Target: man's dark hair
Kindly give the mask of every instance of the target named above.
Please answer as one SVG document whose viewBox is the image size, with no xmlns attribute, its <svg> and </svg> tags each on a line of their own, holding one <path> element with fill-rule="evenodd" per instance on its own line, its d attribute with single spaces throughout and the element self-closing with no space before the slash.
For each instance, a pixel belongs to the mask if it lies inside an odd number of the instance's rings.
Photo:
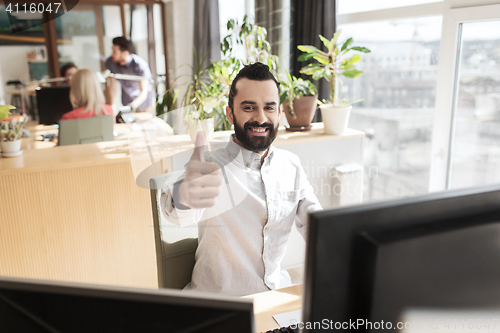
<svg viewBox="0 0 500 333">
<path fill-rule="evenodd" d="M 270 71 L 268 66 L 262 63 L 258 62 L 253 64 L 245 65 L 236 76 L 232 82 L 229 94 L 228 106 L 233 110 L 233 106 L 234 98 L 237 93 L 236 84 L 238 80 L 242 78 L 246 78 L 250 80 L 261 81 L 272 80 L 275 82 L 278 89 L 278 94 L 280 94 L 280 85 L 274 76 Z"/>
<path fill-rule="evenodd" d="M 68 70 L 72 68 L 77 68 L 75 64 L 71 62 L 69 63 L 67 63 L 60 68 L 61 77 L 65 77 Z"/>
<path fill-rule="evenodd" d="M 115 45 L 119 46 L 119 47 L 122 52 L 124 51 L 128 51 L 129 53 L 133 53 L 134 51 L 132 43 L 126 38 L 122 36 L 118 37 L 115 37 L 112 41 L 113 45 Z"/>
</svg>

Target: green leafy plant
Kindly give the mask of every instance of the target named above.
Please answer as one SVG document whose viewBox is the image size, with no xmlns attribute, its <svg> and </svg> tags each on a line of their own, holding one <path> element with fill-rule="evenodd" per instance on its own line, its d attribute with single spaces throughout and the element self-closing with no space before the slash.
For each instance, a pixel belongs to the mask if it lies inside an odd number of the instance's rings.
<svg viewBox="0 0 500 333">
<path fill-rule="evenodd" d="M 253 24 L 250 20 L 247 15 L 245 15 L 241 24 L 240 25 L 237 19 L 229 19 L 227 23 L 228 35 L 225 36 L 221 44 L 221 50 L 223 53 L 224 57 L 228 57 L 237 58 L 235 45 L 241 45 L 245 47 L 246 55 L 246 63 L 261 62 L 268 65 L 273 74 L 277 74 L 279 64 L 279 60 L 277 56 L 271 54 L 271 46 L 267 39 L 267 30 L 263 27 Z"/>
<path fill-rule="evenodd" d="M 25 115 L 21 120 L 15 119 L 10 120 L 12 121 L 2 121 L 0 131 L 0 141 L 13 141 L 17 140 L 21 138 L 23 133 L 23 129 L 27 122 L 28 119 Z M 11 109 L 15 109 L 15 107 L 11 105 L 0 105 L 0 121 L 9 117 L 11 113 L 10 112 Z"/>
<path fill-rule="evenodd" d="M 296 119 L 296 115 L 293 106 L 293 100 L 300 98 L 303 96 L 313 96 L 317 94 L 317 88 L 311 81 L 300 78 L 295 77 L 290 75 L 288 71 L 285 71 L 288 81 L 281 80 L 280 83 L 281 90 L 280 99 L 280 104 L 283 104 L 285 100 L 288 100 L 289 110 L 290 115 L 292 119 Z"/>
<path fill-rule="evenodd" d="M 16 109 L 16 107 L 11 105 L 0 105 L 0 120 L 4 119 L 10 116 L 11 113 L 10 112 L 11 109 Z"/>
<path fill-rule="evenodd" d="M 311 75 L 314 80 L 318 80 L 324 78 L 329 82 L 330 100 L 333 105 L 339 105 L 352 104 L 361 100 L 350 102 L 344 100 L 340 100 L 342 84 L 340 79 L 341 77 L 354 78 L 364 74 L 356 68 L 356 64 L 361 60 L 361 56 L 357 53 L 350 55 L 353 51 L 364 53 L 372 52 L 365 47 L 355 46 L 351 46 L 353 43 L 353 38 L 349 38 L 343 43 L 341 47 L 336 46 L 337 40 L 342 30 L 338 30 L 330 40 L 320 35 L 318 36 L 328 50 L 324 52 L 311 45 L 299 45 L 298 49 L 304 53 L 297 59 L 300 61 L 306 61 L 312 59 L 316 60 L 316 63 L 311 63 L 301 69 L 300 72 L 307 75 Z"/>
<path fill-rule="evenodd" d="M 278 69 L 278 57 L 270 53 L 271 48 L 267 39 L 267 32 L 265 28 L 255 25 L 245 16 L 241 24 L 235 19 L 228 20 L 227 27 L 229 32 L 220 45 L 223 53 L 223 59 L 212 63 L 205 67 L 205 62 L 208 56 L 208 52 L 203 58 L 199 58 L 195 49 L 194 51 L 195 67 L 190 66 L 193 72 L 189 82 L 186 86 L 186 91 L 180 100 L 180 106 L 194 105 L 194 110 L 187 115 L 188 119 L 205 119 L 214 117 L 215 130 L 231 130 L 231 125 L 227 119 L 225 113 L 231 83 L 237 74 L 246 63 L 261 62 L 268 65 L 275 75 Z M 162 100 L 167 101 L 171 100 L 173 105 L 176 101 L 178 92 L 183 86 L 179 86 L 166 91 Z M 245 56 L 241 57 L 237 50 L 237 45 L 242 45 L 245 49 Z M 165 109 L 165 106 L 161 105 L 157 107 L 157 113 Z"/>
</svg>

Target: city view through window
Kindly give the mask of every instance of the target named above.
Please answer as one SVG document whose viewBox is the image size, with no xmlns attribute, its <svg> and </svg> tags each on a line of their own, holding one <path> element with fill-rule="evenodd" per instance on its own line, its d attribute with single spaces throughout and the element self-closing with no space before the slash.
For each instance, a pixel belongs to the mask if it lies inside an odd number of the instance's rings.
<svg viewBox="0 0 500 333">
<path fill-rule="evenodd" d="M 435 103 L 442 18 L 437 17 L 362 23 L 339 26 L 342 40 L 352 36 L 355 45 L 365 46 L 373 52 L 364 55 L 358 67 L 364 71 L 363 75 L 354 79 L 344 79 L 343 97 L 349 100 L 363 99 L 362 102 L 354 104 L 349 126 L 363 131 L 367 134 L 364 144 L 365 185 L 364 201 L 378 200 L 426 193 L 428 189 L 430 162 L 431 141 Z"/>
<path fill-rule="evenodd" d="M 434 122 L 442 17 L 432 17 L 348 24 L 341 25 L 341 39 L 353 37 L 355 45 L 368 47 L 372 52 L 364 55 L 358 67 L 365 72 L 361 77 L 344 80 L 344 98 L 351 100 L 362 98 L 362 102 L 354 104 L 349 126 L 367 133 L 364 144 L 365 188 L 364 201 L 379 200 L 427 193 L 429 186 L 432 134 Z M 500 182 L 500 148 L 500 74 L 498 68 L 500 60 L 500 21 L 463 23 L 459 54 L 458 91 L 451 144 L 452 150 L 450 188 L 466 187 Z"/>
</svg>

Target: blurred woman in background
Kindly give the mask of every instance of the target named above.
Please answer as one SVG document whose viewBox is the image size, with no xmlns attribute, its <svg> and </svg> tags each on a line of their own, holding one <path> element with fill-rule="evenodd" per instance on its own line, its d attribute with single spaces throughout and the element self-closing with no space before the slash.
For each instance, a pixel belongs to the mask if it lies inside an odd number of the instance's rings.
<svg viewBox="0 0 500 333">
<path fill-rule="evenodd" d="M 105 115 L 114 115 L 112 107 L 110 105 L 106 105 L 104 95 L 101 89 L 101 85 L 99 82 L 95 73 L 87 69 L 82 69 L 73 74 L 70 92 L 70 100 L 73 106 L 74 110 L 64 114 L 62 118 L 63 120 L 70 119 L 84 118 Z"/>
<path fill-rule="evenodd" d="M 67 63 L 61 67 L 60 71 L 61 73 L 61 77 L 62 77 L 66 78 L 66 80 L 63 84 L 70 86 L 71 84 L 72 75 L 76 73 L 78 70 L 78 69 L 75 64 L 70 62 L 71 63 Z"/>
</svg>

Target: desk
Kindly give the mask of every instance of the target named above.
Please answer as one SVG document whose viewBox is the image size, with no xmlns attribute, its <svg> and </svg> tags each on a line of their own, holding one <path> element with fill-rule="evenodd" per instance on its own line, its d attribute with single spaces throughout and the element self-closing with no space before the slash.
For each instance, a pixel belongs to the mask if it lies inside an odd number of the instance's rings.
<svg viewBox="0 0 500 333">
<path fill-rule="evenodd" d="M 272 316 L 278 314 L 298 310 L 302 308 L 302 284 L 290 287 L 246 296 L 243 298 L 249 298 L 253 299 L 254 305 L 255 323 L 256 331 L 259 333 L 278 328 L 280 328 Z"/>
</svg>

